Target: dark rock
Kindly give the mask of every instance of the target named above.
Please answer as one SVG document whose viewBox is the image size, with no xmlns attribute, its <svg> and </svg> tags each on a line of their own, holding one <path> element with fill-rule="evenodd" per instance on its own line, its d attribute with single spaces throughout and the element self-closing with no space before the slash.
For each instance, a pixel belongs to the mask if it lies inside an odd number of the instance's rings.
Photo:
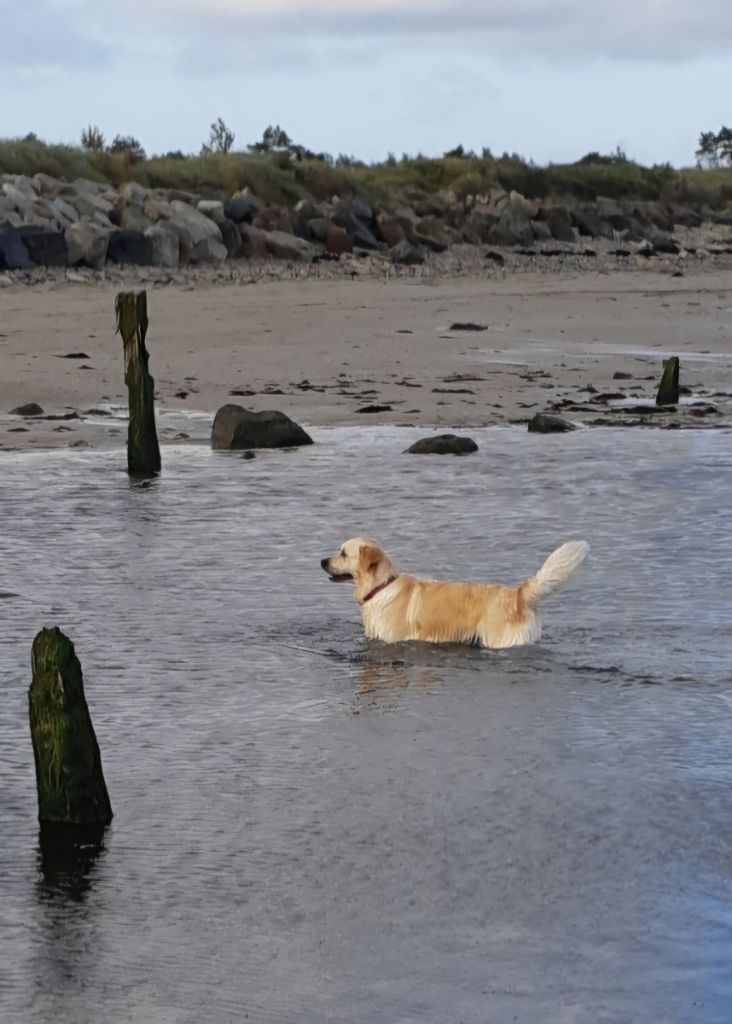
<svg viewBox="0 0 732 1024">
<path fill-rule="evenodd" d="M 528 423 L 528 432 L 549 433 L 569 432 L 577 429 L 576 425 L 556 414 L 538 413 Z"/>
<path fill-rule="evenodd" d="M 669 235 L 657 234 L 652 237 L 651 243 L 655 252 L 661 254 L 678 255 L 680 252 L 680 247 L 677 241 Z"/>
<path fill-rule="evenodd" d="M 425 263 L 425 254 L 419 249 L 404 239 L 393 247 L 390 253 L 392 261 L 396 264 L 408 266 L 413 265 L 419 265 Z"/>
<path fill-rule="evenodd" d="M 252 412 L 234 404 L 227 404 L 217 411 L 213 426 L 211 445 L 216 450 L 236 450 L 260 448 L 278 448 L 299 446 L 313 444 L 312 438 L 297 424 L 282 412 L 272 410 L 259 412 Z"/>
<path fill-rule="evenodd" d="M 39 405 L 35 403 L 27 403 L 11 410 L 11 415 L 18 415 L 28 417 L 40 416 L 44 414 L 43 408 Z"/>
<path fill-rule="evenodd" d="M 133 205 L 127 205 L 122 208 L 117 218 L 112 221 L 121 228 L 129 231 L 144 232 L 152 225 L 151 220 L 139 206 Z"/>
<path fill-rule="evenodd" d="M 326 217 L 319 216 L 308 220 L 305 225 L 305 231 L 300 235 L 306 240 L 324 244 L 329 229 L 334 226 L 330 220 Z"/>
<path fill-rule="evenodd" d="M 107 256 L 110 261 L 122 265 L 148 266 L 153 264 L 153 244 L 151 239 L 140 232 L 120 230 L 113 232 L 110 236 Z"/>
<path fill-rule="evenodd" d="M 240 198 L 229 198 L 224 201 L 224 213 L 227 218 L 237 224 L 244 223 L 251 224 L 259 210 L 259 204 L 250 199 Z"/>
<path fill-rule="evenodd" d="M 551 241 L 553 237 L 551 229 L 548 223 L 542 220 L 532 220 L 530 223 L 535 239 L 538 242 Z"/>
<path fill-rule="evenodd" d="M 614 231 L 626 231 L 630 226 L 630 220 L 616 201 L 606 197 L 598 197 L 595 204 L 595 210 L 597 215 L 605 220 Z"/>
<path fill-rule="evenodd" d="M 241 255 L 250 259 L 263 259 L 268 255 L 267 242 L 267 237 L 266 233 L 246 223 L 239 224 L 239 230 L 241 237 Z"/>
<path fill-rule="evenodd" d="M 519 246 L 528 247 L 532 245 L 534 241 L 533 231 L 525 209 L 519 205 L 508 203 L 502 210 L 498 220 L 489 231 L 488 240 L 490 244 L 502 246 Z"/>
<path fill-rule="evenodd" d="M 355 411 L 358 413 L 364 413 L 368 414 L 373 413 L 378 413 L 392 411 L 392 407 L 390 405 L 376 404 L 372 404 L 360 408 Z"/>
<path fill-rule="evenodd" d="M 377 229 L 380 240 L 386 244 L 389 248 L 393 249 L 406 240 L 406 233 L 400 221 L 395 218 L 389 218 L 383 217 L 379 219 Z"/>
<path fill-rule="evenodd" d="M 408 216 L 398 215 L 394 219 L 404 232 L 404 236 L 409 243 L 414 246 L 419 246 L 419 240 L 413 222 Z"/>
<path fill-rule="evenodd" d="M 311 260 L 315 254 L 315 250 L 312 244 L 303 239 L 288 232 L 273 231 L 263 233 L 267 253 L 274 258 L 297 261 L 302 260 Z M 250 232 L 258 229 L 251 229 L 247 227 L 240 230 Z"/>
<path fill-rule="evenodd" d="M 540 210 L 539 216 L 548 226 L 551 236 L 555 241 L 568 242 L 575 242 L 576 239 L 570 213 L 565 209 L 561 207 L 553 207 Z"/>
<path fill-rule="evenodd" d="M 611 227 L 602 218 L 594 207 L 589 206 L 574 211 L 573 220 L 579 234 L 582 236 L 594 238 L 605 237 L 612 237 L 613 232 Z"/>
<path fill-rule="evenodd" d="M 433 216 L 423 218 L 416 226 L 416 230 L 418 237 L 436 245 L 440 247 L 437 251 L 444 251 L 449 247 L 451 240 L 445 225 L 442 220 Z"/>
<path fill-rule="evenodd" d="M 336 225 L 344 229 L 348 234 L 352 241 L 354 247 L 369 250 L 375 250 L 379 248 L 379 243 L 369 227 L 351 213 L 347 211 L 343 211 L 336 214 L 333 219 Z"/>
<path fill-rule="evenodd" d="M 228 258 L 233 259 L 237 258 L 241 255 L 242 249 L 242 241 L 240 232 L 238 226 L 233 220 L 225 219 L 219 223 L 222 237 L 222 243 L 226 249 Z"/>
<path fill-rule="evenodd" d="M 503 265 L 505 262 L 505 257 L 500 253 L 490 250 L 485 253 L 485 259 L 496 263 L 499 265 Z"/>
<path fill-rule="evenodd" d="M 370 205 L 359 198 L 354 197 L 343 201 L 339 204 L 337 211 L 337 215 L 345 215 L 355 218 L 365 225 L 371 227 L 374 221 L 374 212 Z M 340 223 L 339 222 L 336 216 L 336 223 Z"/>
<path fill-rule="evenodd" d="M 486 326 L 471 322 L 455 322 L 448 328 L 452 331 L 475 332 L 481 332 L 487 330 Z"/>
<path fill-rule="evenodd" d="M 671 205 L 670 213 L 675 225 L 691 228 L 696 228 L 701 227 L 704 219 L 701 211 L 684 205 L 676 204 Z"/>
<path fill-rule="evenodd" d="M 688 409 L 688 414 L 695 417 L 703 417 L 709 415 L 719 415 L 719 410 L 713 405 L 708 405 L 704 403 L 696 404 Z"/>
<path fill-rule="evenodd" d="M 0 226 L 0 270 L 18 270 L 29 269 L 32 265 L 27 248 L 17 229 L 10 224 L 6 223 Z"/>
<path fill-rule="evenodd" d="M 633 378 L 633 374 L 623 371 L 614 371 L 612 380 L 629 380 Z"/>
<path fill-rule="evenodd" d="M 606 403 L 609 401 L 616 401 L 625 399 L 627 396 L 622 392 L 604 392 L 594 394 L 590 401 L 597 403 Z"/>
<path fill-rule="evenodd" d="M 181 245 L 179 233 L 163 221 L 159 222 L 145 230 L 145 235 L 151 241 L 152 249 L 152 259 L 153 265 L 176 270 L 180 264 L 181 256 Z M 186 257 L 190 256 L 190 248 L 186 253 Z"/>
<path fill-rule="evenodd" d="M 467 394 L 472 395 L 476 393 L 472 390 L 467 388 L 447 388 L 437 387 L 432 389 L 432 393 L 457 394 Z"/>
<path fill-rule="evenodd" d="M 67 241 L 64 232 L 54 231 L 35 225 L 26 225 L 17 230 L 25 246 L 32 263 L 38 266 L 52 267 L 57 266 L 68 266 L 69 256 Z"/>
<path fill-rule="evenodd" d="M 473 439 L 450 434 L 445 434 L 421 439 L 409 447 L 405 452 L 415 454 L 430 454 L 443 455 L 447 454 L 464 455 L 472 453 L 478 450 L 478 445 Z"/>
<path fill-rule="evenodd" d="M 445 252 L 449 246 L 445 243 L 433 238 L 416 233 L 415 237 L 418 245 L 427 249 L 432 252 L 437 254 Z"/>
<path fill-rule="evenodd" d="M 327 252 L 332 254 L 339 255 L 349 253 L 353 251 L 353 243 L 347 232 L 342 228 L 333 224 L 329 224 L 324 237 L 323 242 Z"/>
<path fill-rule="evenodd" d="M 281 232 L 287 234 L 293 234 L 293 226 L 289 211 L 283 207 L 275 206 L 270 206 L 258 211 L 253 222 L 254 227 L 267 232 Z"/>
<path fill-rule="evenodd" d="M 333 216 L 334 223 L 345 230 L 351 239 L 355 247 L 368 250 L 378 249 L 379 243 L 373 232 L 374 218 L 373 211 L 369 205 L 357 199 L 341 202 Z"/>
</svg>

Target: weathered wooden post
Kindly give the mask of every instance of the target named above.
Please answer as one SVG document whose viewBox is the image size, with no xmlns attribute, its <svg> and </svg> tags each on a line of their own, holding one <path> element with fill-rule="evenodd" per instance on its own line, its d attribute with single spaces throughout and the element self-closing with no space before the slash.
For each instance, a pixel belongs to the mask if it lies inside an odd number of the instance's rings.
<svg viewBox="0 0 732 1024">
<path fill-rule="evenodd" d="M 112 820 L 112 810 L 103 774 L 100 752 L 84 694 L 82 671 L 72 643 L 58 628 L 42 629 L 34 640 L 32 652 L 32 681 L 29 692 L 29 716 L 35 763 L 40 822 L 80 825 L 106 825 Z"/>
<path fill-rule="evenodd" d="M 117 330 L 123 339 L 125 368 L 125 380 L 128 390 L 129 418 L 128 435 L 128 470 L 131 475 L 150 475 L 160 473 L 161 460 L 154 415 L 154 380 L 148 372 L 149 355 L 145 343 L 148 324 L 146 291 L 118 293 L 115 303 Z"/>
<path fill-rule="evenodd" d="M 673 405 L 678 404 L 679 398 L 679 375 L 680 365 L 678 357 L 671 357 L 665 361 L 663 373 L 657 395 L 656 402 L 656 406 Z"/>
</svg>

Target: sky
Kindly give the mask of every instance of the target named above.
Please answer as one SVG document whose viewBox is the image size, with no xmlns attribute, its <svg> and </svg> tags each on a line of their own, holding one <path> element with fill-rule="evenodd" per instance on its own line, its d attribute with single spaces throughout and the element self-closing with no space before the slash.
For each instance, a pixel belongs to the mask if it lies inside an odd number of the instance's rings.
<svg viewBox="0 0 732 1024">
<path fill-rule="evenodd" d="M 461 143 L 467 149 L 516 152 L 539 163 L 573 161 L 589 151 L 610 152 L 619 146 L 639 162 L 692 165 L 699 133 L 732 122 L 732 4 L 727 0 L 0 0 L 0 137 L 22 136 L 31 131 L 50 142 L 77 142 L 84 125 L 98 125 L 109 140 L 117 134 L 136 136 L 149 153 L 177 150 L 197 152 L 217 116 L 235 132 L 237 149 L 260 139 L 266 125 L 279 123 L 296 142 L 314 150 L 378 161 L 391 153 L 439 155 Z"/>
</svg>

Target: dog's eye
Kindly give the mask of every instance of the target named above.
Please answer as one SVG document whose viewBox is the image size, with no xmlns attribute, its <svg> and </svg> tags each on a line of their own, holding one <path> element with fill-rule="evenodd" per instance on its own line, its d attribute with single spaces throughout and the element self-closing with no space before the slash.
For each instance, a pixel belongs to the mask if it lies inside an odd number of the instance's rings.
<svg viewBox="0 0 732 1024">
<path fill-rule="evenodd" d="M 345 547 L 340 550 L 340 557 L 346 557 Z"/>
</svg>

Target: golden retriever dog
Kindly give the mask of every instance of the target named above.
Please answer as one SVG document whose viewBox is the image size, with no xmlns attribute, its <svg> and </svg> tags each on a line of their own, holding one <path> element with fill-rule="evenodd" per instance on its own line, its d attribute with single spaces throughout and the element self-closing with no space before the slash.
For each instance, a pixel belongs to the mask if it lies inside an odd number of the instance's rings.
<svg viewBox="0 0 732 1024">
<path fill-rule="evenodd" d="M 587 557 L 589 546 L 585 541 L 567 542 L 554 551 L 537 573 L 516 587 L 464 582 L 440 582 L 401 574 L 376 542 L 368 538 L 358 537 L 346 541 L 338 554 L 322 560 L 321 566 L 333 582 L 354 581 L 356 597 L 360 605 L 366 636 L 389 643 L 414 640 L 432 643 L 466 643 L 491 648 L 502 648 L 533 643 L 541 637 L 541 623 L 536 609 L 540 601 L 565 583 Z"/>
</svg>

